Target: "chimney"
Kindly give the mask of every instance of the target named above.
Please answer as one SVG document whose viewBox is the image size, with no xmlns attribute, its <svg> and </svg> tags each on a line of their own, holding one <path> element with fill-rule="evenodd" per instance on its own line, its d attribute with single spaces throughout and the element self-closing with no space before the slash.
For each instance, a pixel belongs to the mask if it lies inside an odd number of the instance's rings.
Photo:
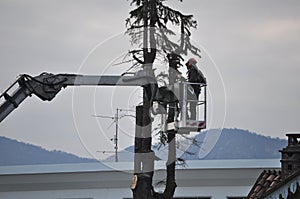
<svg viewBox="0 0 300 199">
<path fill-rule="evenodd" d="M 300 134 L 286 134 L 286 135 L 288 138 L 288 146 L 280 151 L 282 155 L 281 164 L 281 178 L 284 180 L 288 177 L 293 174 L 300 169 Z"/>
</svg>

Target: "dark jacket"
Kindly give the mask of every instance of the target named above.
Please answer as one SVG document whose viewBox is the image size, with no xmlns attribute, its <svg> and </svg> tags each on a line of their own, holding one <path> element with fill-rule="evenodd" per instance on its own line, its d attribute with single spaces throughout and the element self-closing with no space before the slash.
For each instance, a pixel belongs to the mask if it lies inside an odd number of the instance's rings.
<svg viewBox="0 0 300 199">
<path fill-rule="evenodd" d="M 198 67 L 194 65 L 188 68 L 188 70 L 187 75 L 188 73 L 188 81 L 192 83 L 201 83 L 206 84 L 206 80 L 204 76 L 201 71 L 197 68 Z M 196 95 L 198 96 L 200 93 L 201 89 L 200 85 L 192 85 L 193 88 Z"/>
</svg>

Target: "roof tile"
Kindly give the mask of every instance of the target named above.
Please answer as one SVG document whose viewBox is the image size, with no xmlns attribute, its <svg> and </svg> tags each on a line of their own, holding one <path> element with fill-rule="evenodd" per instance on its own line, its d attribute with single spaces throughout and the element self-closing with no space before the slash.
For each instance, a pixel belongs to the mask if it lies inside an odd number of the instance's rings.
<svg viewBox="0 0 300 199">
<path fill-rule="evenodd" d="M 247 199 L 259 199 L 268 191 L 273 187 L 279 183 L 281 182 L 280 174 L 278 171 L 272 170 L 274 171 L 269 170 L 267 171 L 263 171 L 259 177 L 248 195 Z"/>
</svg>

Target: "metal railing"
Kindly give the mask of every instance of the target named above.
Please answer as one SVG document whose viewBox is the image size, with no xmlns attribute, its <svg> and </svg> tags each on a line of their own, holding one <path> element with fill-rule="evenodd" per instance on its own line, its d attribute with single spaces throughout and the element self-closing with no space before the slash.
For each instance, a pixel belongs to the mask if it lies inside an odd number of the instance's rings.
<svg viewBox="0 0 300 199">
<path fill-rule="evenodd" d="M 187 126 L 187 122 L 188 120 L 197 121 L 202 121 L 206 123 L 207 113 L 207 85 L 202 83 L 181 82 L 179 84 L 179 102 L 181 111 L 180 112 L 180 118 L 182 125 L 183 126 Z M 192 102 L 196 103 L 196 118 L 191 118 L 191 106 L 190 108 Z M 201 91 L 198 97 L 196 95 L 193 89 L 192 85 L 199 85 Z M 189 117 L 188 112 L 190 112 L 190 116 Z M 188 110 L 188 105 L 189 107 L 190 110 Z"/>
</svg>

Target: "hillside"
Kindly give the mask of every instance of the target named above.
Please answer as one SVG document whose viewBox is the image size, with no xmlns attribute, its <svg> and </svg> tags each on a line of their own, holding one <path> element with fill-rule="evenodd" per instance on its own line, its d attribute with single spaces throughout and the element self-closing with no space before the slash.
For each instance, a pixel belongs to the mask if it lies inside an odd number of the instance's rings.
<svg viewBox="0 0 300 199">
<path fill-rule="evenodd" d="M 268 137 L 252 133 L 246 130 L 234 129 L 223 129 L 218 140 L 212 149 L 206 152 L 206 150 L 211 146 L 207 146 L 204 141 L 206 136 L 211 133 L 213 134 L 218 130 L 214 129 L 202 133 L 197 135 L 195 139 L 196 140 L 196 144 L 191 145 L 188 149 L 185 154 L 182 155 L 182 158 L 186 160 L 204 159 L 208 160 L 213 159 L 263 159 L 280 158 L 281 154 L 280 155 L 279 150 L 287 146 L 287 140 L 283 139 L 275 138 Z"/>
<path fill-rule="evenodd" d="M 182 159 L 189 160 L 196 160 L 203 159 L 207 160 L 214 159 L 261 159 L 280 158 L 279 150 L 283 148 L 287 145 L 287 140 L 277 138 L 273 138 L 260 135 L 245 130 L 235 129 L 223 129 L 221 133 L 218 135 L 219 130 L 213 129 L 211 130 L 205 131 L 199 134 L 195 138 L 196 142 L 188 147 L 185 153 L 181 157 Z M 20 142 L 4 137 L 0 137 L 0 166 L 13 165 L 51 164 L 75 163 L 96 162 L 94 159 L 80 158 L 75 155 L 59 151 L 49 151 L 37 146 Z M 134 147 L 130 146 L 119 153 L 119 161 L 133 161 L 133 153 Z M 165 155 L 154 146 L 153 149 L 159 157 L 164 157 Z M 115 157 L 112 156 L 103 161 L 114 161 Z M 209 140 L 217 140 L 217 142 L 210 143 Z M 216 139 L 216 134 L 217 136 L 220 139 Z"/>
<path fill-rule="evenodd" d="M 179 157 L 185 160 L 194 160 L 205 159 L 205 160 L 220 159 L 279 159 L 281 154 L 280 155 L 279 150 L 287 146 L 287 140 L 283 139 L 275 138 L 268 137 L 252 133 L 246 130 L 236 129 L 224 129 L 221 131 L 217 129 L 212 129 L 198 134 L 195 138 L 196 142 L 188 147 L 185 153 L 184 153 Z M 133 161 L 133 153 L 134 147 L 130 146 L 124 150 L 119 152 L 119 161 Z M 157 146 L 154 146 L 153 149 L 158 156 L 165 159 L 167 155 L 165 151 L 159 151 Z M 104 161 L 114 161 L 114 156 L 110 156 Z"/>
<path fill-rule="evenodd" d="M 54 164 L 75 163 L 96 162 L 96 160 L 84 158 L 77 157 L 76 155 L 71 154 L 60 151 L 49 151 L 37 146 L 20 142 L 4 137 L 0 137 L 0 166 L 15 165 L 21 165 L 44 164 Z"/>
</svg>

